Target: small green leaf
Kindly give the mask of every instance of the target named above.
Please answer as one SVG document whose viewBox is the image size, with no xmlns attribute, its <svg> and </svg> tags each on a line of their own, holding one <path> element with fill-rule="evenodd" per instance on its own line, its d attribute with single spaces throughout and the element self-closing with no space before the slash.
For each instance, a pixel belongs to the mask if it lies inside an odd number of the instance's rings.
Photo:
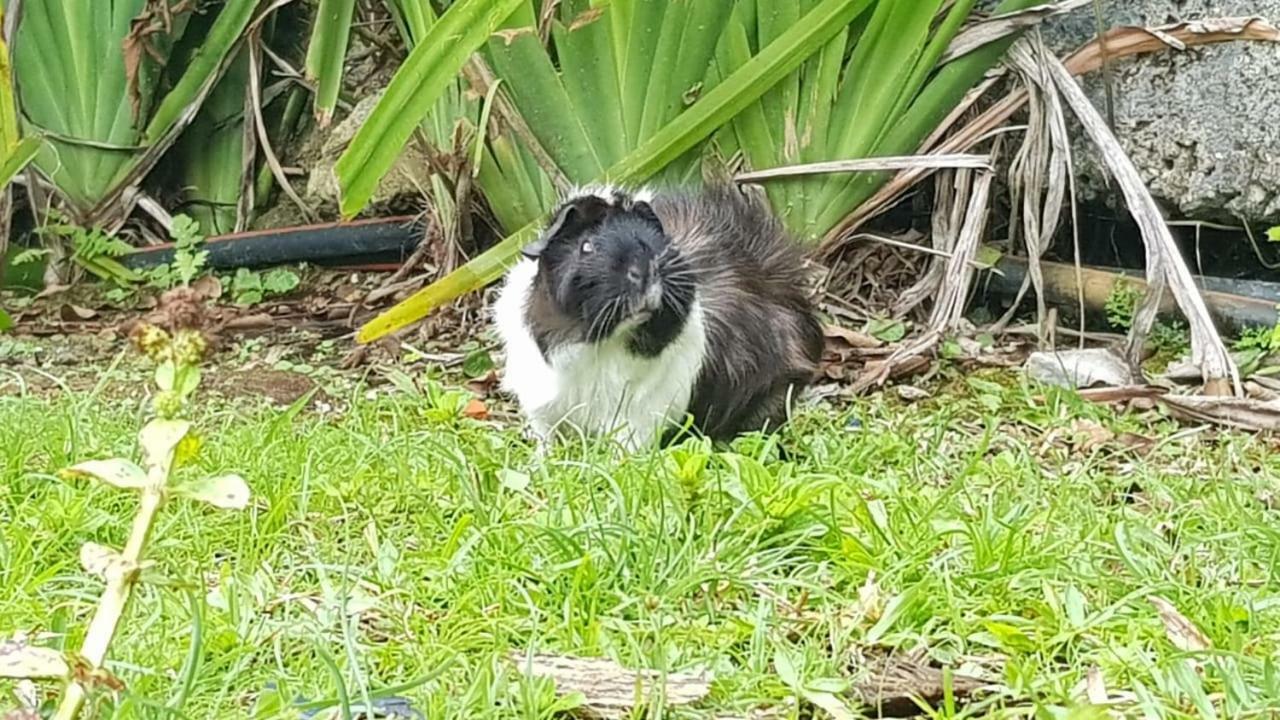
<svg viewBox="0 0 1280 720">
<path fill-rule="evenodd" d="M 180 249 L 191 249 L 202 240 L 199 223 L 187 215 L 183 214 L 174 215 L 170 233 L 176 247 Z"/>
<path fill-rule="evenodd" d="M 140 432 L 139 441 L 145 455 L 147 466 L 160 467 L 167 476 L 172 463 L 175 448 L 189 432 L 191 427 L 190 422 L 184 420 L 158 419 L 150 421 Z"/>
<path fill-rule="evenodd" d="M 892 343 L 900 341 L 906 336 L 907 330 L 906 324 L 902 321 L 885 318 L 872 318 L 866 325 L 865 332 L 884 342 Z"/>
<path fill-rule="evenodd" d="M 503 487 L 516 492 L 520 492 L 526 490 L 531 483 L 531 479 L 529 475 L 519 471 L 504 468 L 498 471 L 498 480 Z"/>
<path fill-rule="evenodd" d="M 156 367 L 155 374 L 155 381 L 160 390 L 165 391 L 172 391 L 175 385 L 176 369 L 172 361 L 165 361 Z"/>
<path fill-rule="evenodd" d="M 180 487 L 177 494 L 207 503 L 222 509 L 242 509 L 247 506 L 250 496 L 250 490 L 242 477 L 234 474 L 206 478 Z"/>
<path fill-rule="evenodd" d="M 582 707 L 586 704 L 586 697 L 581 691 L 573 691 L 557 698 L 552 705 L 546 711 L 548 716 L 558 716 L 562 714 L 572 714 L 572 711 Z"/>
<path fill-rule="evenodd" d="M 30 264 L 34 263 L 48 256 L 51 252 L 50 250 L 41 248 L 31 248 L 20 251 L 11 257 L 10 264 L 16 266 Z"/>
<path fill-rule="evenodd" d="M 1083 628 L 1086 621 L 1086 601 L 1080 590 L 1073 585 L 1067 587 L 1064 597 L 1064 608 L 1067 619 L 1071 626 L 1077 628 Z"/>
<path fill-rule="evenodd" d="M 988 621 L 983 623 L 986 628 L 1005 649 L 1018 652 L 1030 652 L 1035 650 L 1036 644 L 1020 628 L 1007 623 L 995 621 Z"/>
<path fill-rule="evenodd" d="M 296 273 L 288 269 L 278 268 L 266 274 L 261 283 L 262 289 L 271 295 L 279 295 L 287 293 L 297 288 L 300 283 L 300 279 Z"/>
<path fill-rule="evenodd" d="M 4 310 L 0 308 L 0 333 L 6 332 L 12 329 L 14 322 L 11 316 Z"/>
<path fill-rule="evenodd" d="M 0 678 L 21 679 L 61 678 L 69 675 L 69 667 L 61 653 L 49 648 L 28 646 L 24 644 L 8 642 L 0 644 Z"/>
<path fill-rule="evenodd" d="M 905 592 L 897 595 L 889 600 L 880 618 L 867 634 L 863 641 L 870 644 L 878 643 L 884 636 L 897 622 L 901 617 L 914 607 L 918 585 Z"/>
<path fill-rule="evenodd" d="M 785 685 L 797 690 L 801 685 L 799 672 L 795 662 L 789 653 L 779 647 L 775 652 L 773 660 L 774 670 Z"/>
<path fill-rule="evenodd" d="M 262 290 L 263 288 L 261 276 L 257 273 L 246 268 L 240 267 L 236 272 L 232 280 L 231 286 L 234 293 L 238 293 L 251 290 Z"/>
<path fill-rule="evenodd" d="M 1267 232 L 1268 241 L 1273 242 L 1280 242 L 1280 226 L 1270 228 Z"/>
<path fill-rule="evenodd" d="M 103 580 L 110 581 L 115 578 L 134 569 L 133 565 L 125 560 L 120 553 L 115 550 L 93 542 L 86 542 L 81 548 L 79 556 L 82 568 L 90 574 Z"/>
<path fill-rule="evenodd" d="M 482 377 L 495 367 L 494 361 L 488 352 L 483 349 L 479 349 L 468 354 L 465 358 L 462 365 L 462 369 L 465 375 L 469 378 L 475 378 Z"/>
<path fill-rule="evenodd" d="M 986 244 L 982 244 L 978 249 L 975 255 L 974 263 L 983 269 L 988 269 L 994 267 L 1000 260 L 1003 254 L 999 248 Z"/>
<path fill-rule="evenodd" d="M 64 476 L 79 477 L 88 477 L 118 488 L 127 489 L 139 489 L 147 486 L 149 482 L 146 472 L 140 467 L 130 461 L 119 458 L 106 460 L 87 461 L 74 465 L 63 472 Z"/>
<path fill-rule="evenodd" d="M 190 395 L 198 386 L 201 378 L 201 374 L 199 368 L 192 366 L 184 366 L 177 374 L 174 384 L 173 390 L 183 397 Z"/>
<path fill-rule="evenodd" d="M 179 251 L 174 255 L 173 269 L 183 285 L 188 285 L 199 275 L 207 260 L 208 255 L 207 251 L 192 252 L 188 251 Z"/>
<path fill-rule="evenodd" d="M 18 142 L 0 161 L 0 187 L 5 186 L 34 159 L 44 143 L 40 137 L 27 137 Z"/>
<path fill-rule="evenodd" d="M 964 357 L 964 351 L 959 342 L 954 339 L 947 339 L 942 344 L 940 350 L 940 354 L 943 359 L 954 360 Z"/>
</svg>

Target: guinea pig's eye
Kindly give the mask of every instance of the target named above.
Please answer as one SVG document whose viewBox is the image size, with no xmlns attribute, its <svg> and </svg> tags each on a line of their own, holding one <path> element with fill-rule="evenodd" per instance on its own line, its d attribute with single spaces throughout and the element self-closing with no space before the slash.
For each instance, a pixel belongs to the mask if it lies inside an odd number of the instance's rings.
<svg viewBox="0 0 1280 720">
<path fill-rule="evenodd" d="M 580 248 L 580 252 L 584 254 L 589 254 L 594 252 L 594 248 L 593 244 L 589 241 L 584 241 Z"/>
</svg>

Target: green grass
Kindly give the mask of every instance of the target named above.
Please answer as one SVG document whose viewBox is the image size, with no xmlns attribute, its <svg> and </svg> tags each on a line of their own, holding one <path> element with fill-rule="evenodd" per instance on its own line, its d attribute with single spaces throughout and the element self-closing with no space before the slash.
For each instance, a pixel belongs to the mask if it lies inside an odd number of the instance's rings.
<svg viewBox="0 0 1280 720">
<path fill-rule="evenodd" d="M 150 575 L 164 580 L 140 590 L 113 648 L 111 668 L 127 682 L 114 717 L 250 718 L 277 687 L 283 701 L 351 699 L 395 685 L 430 718 L 544 718 L 553 704 L 548 686 L 524 684 L 502 658 L 512 649 L 618 658 L 623 664 L 677 670 L 706 665 L 717 673 L 709 700 L 668 717 L 719 717 L 782 704 L 793 694 L 773 670 L 775 656 L 791 657 L 802 680 L 858 677 L 851 659 L 875 645 L 913 652 L 993 680 L 994 692 L 941 717 L 1066 717 L 1089 667 L 1097 667 L 1125 717 L 1274 717 L 1280 705 L 1280 681 L 1265 660 L 1280 653 L 1280 480 L 1280 459 L 1264 440 L 1241 435 L 1175 434 L 1172 424 L 1149 426 L 1065 395 L 987 377 L 950 380 L 934 399 L 907 406 L 887 396 L 804 412 L 788 433 L 798 458 L 780 462 L 771 443 L 747 437 L 725 453 L 692 441 L 673 449 L 616 460 L 602 447 L 565 447 L 541 466 L 516 431 L 458 418 L 455 394 L 356 391 L 338 414 L 289 416 L 250 404 L 218 404 L 198 419 L 206 439 L 200 471 L 243 473 L 257 495 L 249 512 L 225 514 L 184 502 L 168 506 L 153 538 Z M 77 550 L 86 540 L 120 546 L 135 502 L 122 491 L 59 481 L 51 474 L 75 460 L 133 454 L 142 407 L 62 395 L 50 399 L 0 397 L 0 638 L 18 631 L 64 633 L 68 648 L 77 646 L 101 586 L 78 569 Z M 1147 595 L 1165 596 L 1212 640 L 1215 650 L 1188 656 L 1171 643 Z M 1080 419 L 1157 437 L 1155 448 L 1141 458 L 1112 440 L 1085 452 L 1071 426 Z"/>
</svg>

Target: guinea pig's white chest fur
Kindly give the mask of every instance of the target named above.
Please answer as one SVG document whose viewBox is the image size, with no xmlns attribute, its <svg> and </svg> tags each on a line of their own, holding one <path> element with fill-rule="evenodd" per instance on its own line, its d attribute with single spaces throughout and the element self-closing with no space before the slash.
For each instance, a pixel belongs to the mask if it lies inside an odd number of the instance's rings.
<svg viewBox="0 0 1280 720">
<path fill-rule="evenodd" d="M 494 306 L 496 327 L 507 353 L 502 388 L 515 395 L 535 434 L 545 441 L 555 432 L 572 433 L 576 429 L 592 435 L 611 435 L 630 450 L 641 448 L 651 443 L 667 424 L 683 422 L 706 352 L 706 332 L 703 311 L 696 299 L 678 336 L 654 358 L 641 357 L 629 351 L 624 333 L 600 343 L 571 343 L 554 348 L 545 359 L 523 316 L 537 269 L 535 261 L 523 260 L 511 270 Z"/>
</svg>

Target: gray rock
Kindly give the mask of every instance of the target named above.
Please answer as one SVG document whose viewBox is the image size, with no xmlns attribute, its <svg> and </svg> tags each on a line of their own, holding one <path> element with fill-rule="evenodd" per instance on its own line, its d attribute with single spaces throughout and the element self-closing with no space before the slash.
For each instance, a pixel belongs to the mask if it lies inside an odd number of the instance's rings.
<svg viewBox="0 0 1280 720">
<path fill-rule="evenodd" d="M 360 100 L 346 117 L 325 130 L 316 129 L 304 146 L 299 162 L 310 171 L 302 197 L 309 205 L 330 210 L 338 206 L 340 197 L 339 183 L 333 167 L 361 126 L 366 122 L 383 92 L 379 91 Z M 422 198 L 429 185 L 429 162 L 416 143 L 409 142 L 390 170 L 379 183 L 370 202 L 370 207 L 374 207 Z"/>
<path fill-rule="evenodd" d="M 1241 41 L 1117 60 L 1113 64 L 1116 130 L 1121 142 L 1168 213 L 1196 219 L 1280 223 L 1280 101 L 1280 44 Z M 1260 16 L 1280 26 L 1280 0 L 1103 0 L 1106 25 L 1161 25 L 1180 21 L 1223 16 Z M 1083 198 L 1117 199 L 1118 194 L 1082 133 L 1076 132 L 1077 187 Z M 1095 20 L 1092 10 L 1086 8 L 1048 22 L 1042 31 L 1047 42 L 1061 54 L 1094 38 Z M 1083 78 L 1085 90 L 1100 110 L 1105 110 L 1105 92 L 1100 71 Z"/>
<path fill-rule="evenodd" d="M 1127 363 L 1117 352 L 1110 348 L 1090 348 L 1059 351 L 1041 351 L 1032 353 L 1026 360 L 1025 369 L 1028 376 L 1037 382 L 1071 388 L 1086 388 L 1098 385 L 1121 387 L 1132 384 L 1134 379 Z"/>
</svg>

